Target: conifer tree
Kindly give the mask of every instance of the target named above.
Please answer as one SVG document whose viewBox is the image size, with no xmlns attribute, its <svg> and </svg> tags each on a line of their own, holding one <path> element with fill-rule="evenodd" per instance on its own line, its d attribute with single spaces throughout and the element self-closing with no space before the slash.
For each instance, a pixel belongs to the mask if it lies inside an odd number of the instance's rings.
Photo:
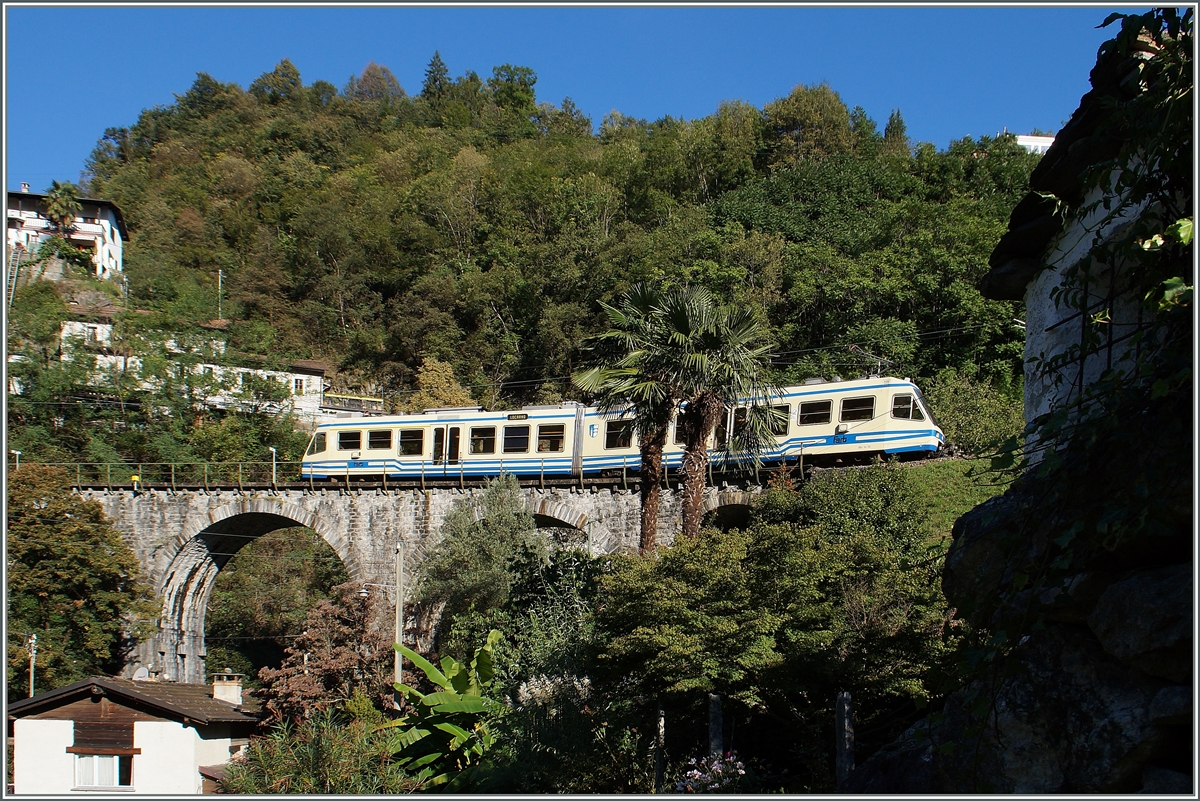
<svg viewBox="0 0 1200 801">
<path fill-rule="evenodd" d="M 430 61 L 425 73 L 425 79 L 422 86 L 421 97 L 435 106 L 446 98 L 450 84 L 449 72 L 447 66 L 440 56 L 440 52 L 436 51 Z"/>
</svg>

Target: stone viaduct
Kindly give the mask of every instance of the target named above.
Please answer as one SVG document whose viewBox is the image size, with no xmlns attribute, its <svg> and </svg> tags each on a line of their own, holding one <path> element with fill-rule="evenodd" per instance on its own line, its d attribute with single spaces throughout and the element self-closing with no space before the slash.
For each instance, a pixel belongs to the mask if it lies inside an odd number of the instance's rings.
<svg viewBox="0 0 1200 801">
<path fill-rule="evenodd" d="M 396 544 L 403 543 L 407 565 L 416 566 L 427 548 L 438 539 L 443 517 L 456 503 L 477 503 L 485 489 L 470 487 L 454 489 L 344 489 L 148 490 L 80 488 L 81 496 L 99 502 L 136 554 L 145 575 L 163 603 L 156 636 L 138 647 L 126 666 L 126 674 L 143 665 L 177 681 L 200 683 L 206 680 L 204 615 L 219 571 L 247 542 L 274 530 L 296 526 L 310 527 L 338 554 L 352 580 L 393 586 Z M 539 527 L 576 529 L 594 555 L 638 547 L 640 494 L 627 488 L 524 488 L 527 505 Z M 659 542 L 669 546 L 680 526 L 680 491 L 673 488 L 662 490 Z M 748 504 L 756 489 L 709 489 L 705 509 Z"/>
</svg>

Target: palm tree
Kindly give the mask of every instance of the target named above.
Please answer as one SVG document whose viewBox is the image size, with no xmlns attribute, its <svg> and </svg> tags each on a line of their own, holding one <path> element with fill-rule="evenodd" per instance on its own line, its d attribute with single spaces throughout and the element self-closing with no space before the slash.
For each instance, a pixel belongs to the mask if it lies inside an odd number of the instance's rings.
<svg viewBox="0 0 1200 801">
<path fill-rule="evenodd" d="M 772 440 L 780 414 L 770 407 L 770 397 L 780 395 L 780 390 L 767 376 L 772 347 L 765 324 L 748 309 L 719 309 L 706 289 L 690 290 L 688 299 L 663 308 L 670 319 L 672 352 L 683 368 L 682 409 L 677 426 L 684 445 L 683 476 L 682 535 L 698 537 L 703 515 L 703 496 L 706 488 L 710 437 L 732 409 L 737 409 L 731 441 L 714 443 L 727 454 L 757 462 L 759 452 Z"/>
<path fill-rule="evenodd" d="M 613 328 L 594 340 L 606 364 L 576 374 L 574 381 L 582 390 L 600 393 L 600 408 L 609 411 L 619 409 L 632 416 L 638 435 L 641 458 L 642 519 L 640 551 L 652 552 L 656 544 L 659 490 L 663 474 L 663 452 L 673 416 L 679 413 L 679 430 L 685 442 L 684 472 L 683 534 L 693 536 L 699 535 L 709 455 L 707 445 L 720 419 L 742 399 L 751 399 L 729 450 L 738 455 L 755 455 L 770 435 L 775 415 L 765 401 L 778 392 L 765 377 L 770 354 L 766 327 L 747 310 L 719 310 L 711 293 L 701 288 L 676 288 L 661 294 L 641 283 L 624 296 L 619 309 L 603 305 Z"/>
<path fill-rule="evenodd" d="M 79 199 L 79 190 L 73 183 L 69 182 L 60 183 L 54 179 L 45 195 L 46 211 L 47 216 L 56 226 L 60 236 L 66 236 L 73 224 L 76 216 L 82 209 Z"/>
<path fill-rule="evenodd" d="M 605 333 L 593 338 L 590 344 L 604 364 L 578 372 L 573 377 L 574 383 L 586 392 L 598 394 L 597 407 L 606 412 L 618 411 L 632 418 L 641 454 L 640 480 L 641 494 L 641 512 L 639 553 L 652 553 L 656 547 L 660 489 L 663 476 L 663 454 L 671 420 L 680 398 L 672 364 L 664 352 L 660 316 L 657 308 L 661 298 L 655 290 L 644 284 L 637 284 L 622 297 L 618 308 L 601 303 L 612 327 Z"/>
</svg>

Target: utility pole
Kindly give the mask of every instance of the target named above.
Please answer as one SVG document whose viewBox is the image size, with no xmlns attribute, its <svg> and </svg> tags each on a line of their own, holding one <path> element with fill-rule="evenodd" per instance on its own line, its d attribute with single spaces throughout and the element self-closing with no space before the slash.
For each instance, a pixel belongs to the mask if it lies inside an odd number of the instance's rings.
<svg viewBox="0 0 1200 801">
<path fill-rule="evenodd" d="M 723 752 L 723 726 L 722 699 L 719 694 L 708 693 L 709 711 L 709 743 L 708 750 L 710 756 L 720 756 Z"/>
<path fill-rule="evenodd" d="M 851 694 L 845 690 L 837 693 L 836 700 L 835 723 L 836 751 L 836 783 L 838 790 L 842 788 L 854 768 L 854 732 L 851 707 Z"/>
<path fill-rule="evenodd" d="M 402 643 L 404 620 L 403 599 L 404 593 L 404 547 L 402 539 L 397 544 L 395 551 L 396 590 L 395 613 L 395 643 Z M 402 665 L 403 657 L 399 650 L 395 650 L 394 659 L 394 679 L 397 684 L 402 684 Z M 399 708 L 399 695 L 397 691 L 397 708 Z"/>
<path fill-rule="evenodd" d="M 32 633 L 29 637 L 30 665 L 29 688 L 29 697 L 32 698 L 35 692 L 35 673 L 37 646 L 37 637 L 36 633 Z"/>
<path fill-rule="evenodd" d="M 655 793 L 662 793 L 664 785 L 665 771 L 665 718 L 661 695 L 658 700 L 657 713 L 657 730 L 655 742 Z"/>
</svg>

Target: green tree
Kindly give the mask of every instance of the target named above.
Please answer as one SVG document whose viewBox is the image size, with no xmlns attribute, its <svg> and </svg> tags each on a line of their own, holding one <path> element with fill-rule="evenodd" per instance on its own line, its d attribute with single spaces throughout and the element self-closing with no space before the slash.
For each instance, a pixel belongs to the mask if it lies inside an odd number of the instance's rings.
<svg viewBox="0 0 1200 801">
<path fill-rule="evenodd" d="M 310 718 L 295 723 L 286 721 L 273 728 L 266 736 L 253 738 L 245 752 L 231 759 L 221 785 L 224 792 L 238 794 L 385 794 L 414 792 L 420 783 L 406 774 L 391 757 L 391 736 L 377 730 L 377 721 L 371 715 L 357 716 L 348 710 L 331 708 L 316 713 Z"/>
<path fill-rule="evenodd" d="M 849 152 L 854 142 L 849 111 L 840 97 L 827 83 L 815 86 L 807 87 L 799 85 L 786 97 L 767 104 L 764 108 L 768 164 L 775 167 L 809 159 Z"/>
<path fill-rule="evenodd" d="M 60 183 L 55 179 L 45 193 L 46 212 L 47 216 L 56 227 L 60 235 L 65 237 L 73 225 L 76 217 L 83 208 L 79 200 L 79 188 L 70 182 Z"/>
<path fill-rule="evenodd" d="M 421 97 L 429 103 L 431 107 L 436 109 L 448 94 L 451 82 L 448 69 L 439 52 L 436 50 L 426 69 L 421 92 Z"/>
<path fill-rule="evenodd" d="M 469 392 L 456 381 L 451 365 L 432 356 L 425 358 L 417 375 L 417 390 L 407 400 L 404 405 L 408 413 L 418 413 L 430 408 L 465 406 L 473 405 L 473 400 Z"/>
<path fill-rule="evenodd" d="M 100 504 L 74 496 L 66 471 L 39 465 L 26 464 L 8 475 L 6 552 L 8 647 L 7 683 L 11 691 L 22 693 L 29 683 L 28 635 L 37 634 L 36 689 L 50 690 L 93 675 L 111 675 L 119 672 L 131 647 L 151 633 L 158 611 L 151 590 L 142 583 L 137 558 L 105 517 Z"/>
<path fill-rule="evenodd" d="M 944 431 L 947 443 L 953 444 L 967 454 L 982 454 L 1022 435 L 1025 427 L 1023 401 L 1019 386 L 1002 386 L 947 368 L 923 384 L 923 393 L 929 404 L 938 424 Z"/>
<path fill-rule="evenodd" d="M 537 75 L 531 68 L 507 64 L 493 68 L 493 75 L 487 82 L 497 105 L 520 113 L 531 113 L 535 107 L 535 96 L 533 88 L 537 81 Z"/>
<path fill-rule="evenodd" d="M 884 130 L 883 143 L 883 149 L 885 153 L 900 155 L 908 155 L 910 151 L 910 145 L 907 135 L 907 128 L 899 108 L 891 112 Z"/>
<path fill-rule="evenodd" d="M 389 68 L 370 61 L 360 76 L 351 76 L 344 90 L 345 96 L 356 100 L 388 104 L 407 95 Z"/>
<path fill-rule="evenodd" d="M 683 473 L 682 534 L 687 537 L 699 536 L 703 513 L 703 497 L 707 482 L 709 443 L 720 422 L 737 406 L 731 442 L 714 442 L 716 448 L 729 448 L 757 460 L 757 452 L 773 440 L 778 414 L 770 408 L 770 396 L 779 392 L 767 376 L 772 346 L 767 340 L 768 329 L 752 309 L 717 307 L 711 294 L 701 288 L 671 292 L 662 305 L 661 314 L 668 327 L 668 336 L 662 344 L 675 362 L 683 407 L 676 426 L 684 444 Z"/>
<path fill-rule="evenodd" d="M 889 464 L 818 477 L 796 488 L 777 481 L 757 500 L 746 530 L 707 530 L 702 538 L 682 538 L 655 559 L 613 558 L 611 571 L 602 577 L 596 605 L 597 693 L 621 692 L 631 704 L 652 708 L 660 698 L 678 732 L 674 750 L 707 746 L 707 730 L 685 723 L 705 714 L 707 692 L 729 698 L 726 714 L 738 733 L 738 753 L 751 756 L 765 774 L 777 774 L 785 764 L 791 775 L 777 780 L 790 791 L 827 791 L 833 788 L 832 740 L 836 692 L 847 689 L 854 699 L 859 755 L 865 756 L 908 726 L 935 695 L 960 630 L 951 620 L 937 578 L 945 543 L 927 544 L 923 509 L 905 468 Z"/>
<path fill-rule="evenodd" d="M 637 284 L 622 297 L 618 307 L 602 304 L 611 328 L 593 340 L 592 347 L 602 364 L 576 373 L 572 380 L 582 390 L 596 395 L 598 407 L 607 412 L 617 412 L 629 418 L 637 435 L 640 453 L 640 483 L 641 507 L 639 553 L 652 553 L 656 549 L 660 492 L 663 475 L 663 454 L 672 418 L 682 397 L 677 379 L 678 366 L 669 350 L 668 337 L 660 311 L 661 295 L 648 284 Z"/>
<path fill-rule="evenodd" d="M 281 102 L 295 97 L 302 88 L 302 84 L 299 71 L 291 61 L 285 58 L 275 66 L 274 70 L 260 76 L 252 82 L 249 89 L 250 93 L 272 104 Z"/>
<path fill-rule="evenodd" d="M 546 539 L 537 532 L 516 478 L 508 473 L 490 482 L 481 499 L 476 503 L 462 502 L 455 505 L 443 520 L 442 537 L 423 558 L 419 570 L 416 595 L 422 605 L 440 606 L 443 618 L 451 622 L 457 614 L 472 611 L 481 612 L 501 606 L 509 599 L 512 588 L 515 564 L 527 561 L 544 562 L 548 551 Z"/>
</svg>

